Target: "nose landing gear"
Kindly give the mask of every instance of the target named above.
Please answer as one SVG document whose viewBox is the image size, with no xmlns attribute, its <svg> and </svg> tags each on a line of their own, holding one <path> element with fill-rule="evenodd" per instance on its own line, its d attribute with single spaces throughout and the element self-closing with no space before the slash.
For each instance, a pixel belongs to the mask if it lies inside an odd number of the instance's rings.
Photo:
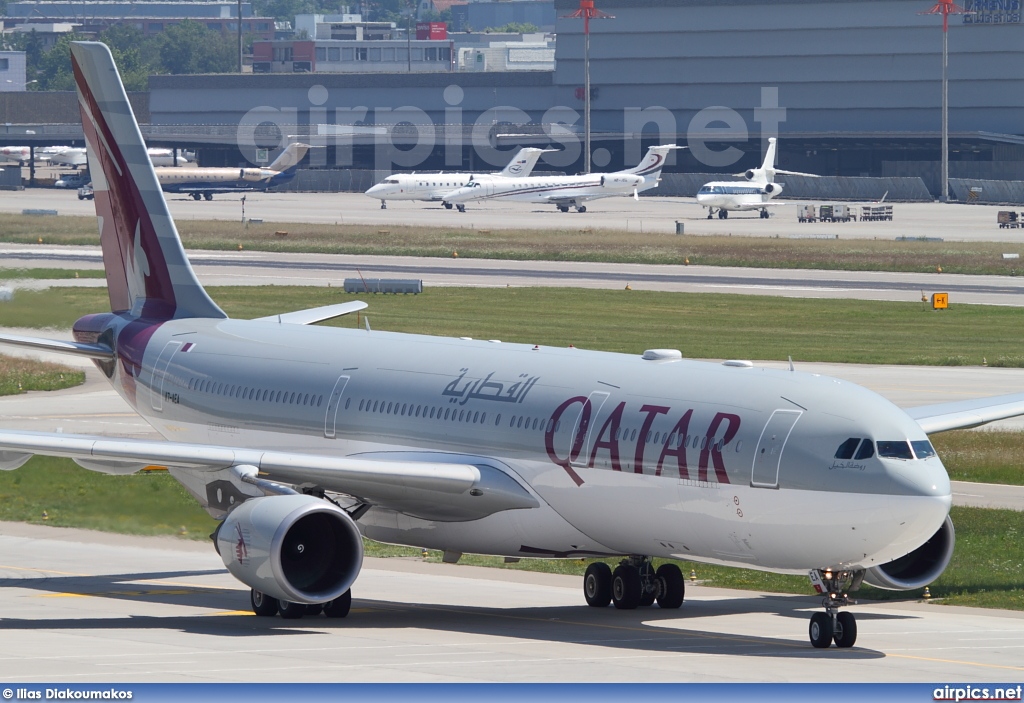
<svg viewBox="0 0 1024 703">
<path fill-rule="evenodd" d="M 809 637 L 812 645 L 816 648 L 827 648 L 834 642 L 838 648 L 849 648 L 855 644 L 857 637 L 857 627 L 854 615 L 849 612 L 840 612 L 839 608 L 855 604 L 848 596 L 849 592 L 858 590 L 864 577 L 864 571 L 834 571 L 827 569 L 811 571 L 810 576 L 814 588 L 825 595 L 822 602 L 825 612 L 818 612 L 812 616 L 809 626 Z"/>
</svg>

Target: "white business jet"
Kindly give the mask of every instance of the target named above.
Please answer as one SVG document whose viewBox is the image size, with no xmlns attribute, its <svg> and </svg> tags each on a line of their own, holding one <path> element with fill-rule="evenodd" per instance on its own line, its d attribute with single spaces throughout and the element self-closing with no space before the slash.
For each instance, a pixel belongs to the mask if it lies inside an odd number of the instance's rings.
<svg viewBox="0 0 1024 703">
<path fill-rule="evenodd" d="M 381 199 L 381 209 L 386 209 L 388 200 L 400 200 L 442 202 L 448 210 L 453 205 L 444 198 L 449 192 L 465 186 L 475 174 L 458 172 L 446 173 L 436 173 L 392 174 L 366 191 L 365 195 Z M 557 151 L 553 149 L 527 148 L 521 149 L 498 175 L 510 178 L 521 178 L 529 176 L 542 154 Z"/>
<path fill-rule="evenodd" d="M 638 193 L 656 187 L 660 180 L 660 175 L 669 151 L 681 148 L 675 145 L 650 146 L 644 159 L 634 168 L 606 174 L 599 173 L 569 176 L 537 176 L 519 179 L 511 179 L 498 176 L 476 176 L 464 187 L 445 195 L 445 202 L 455 204 L 459 212 L 465 212 L 465 203 L 485 200 L 529 202 L 554 205 L 562 212 L 567 212 L 571 206 L 581 213 L 586 212 L 585 203 L 590 200 L 616 196 L 632 196 L 638 199 Z"/>
<path fill-rule="evenodd" d="M 747 361 L 698 362 L 666 348 L 628 354 L 323 326 L 314 323 L 367 307 L 359 300 L 256 319 L 229 319 L 202 287 L 189 264 L 108 48 L 100 43 L 72 43 L 71 52 L 94 186 L 110 309 L 78 319 L 70 342 L 0 332 L 2 343 L 90 358 L 121 396 L 166 439 L 162 441 L 0 429 L 0 469 L 16 470 L 34 454 L 69 457 L 87 470 L 125 475 L 161 465 L 220 523 L 213 540 L 226 568 L 250 589 L 250 606 L 259 615 L 346 617 L 363 561 L 362 538 L 445 551 L 450 561 L 472 552 L 518 558 L 615 558 L 614 571 L 603 559 L 590 562 L 583 580 L 585 602 L 594 608 L 682 607 L 686 591 L 682 571 L 671 561 L 654 568 L 652 558 L 693 560 L 807 576 L 823 598 L 807 629 L 813 647 L 853 647 L 858 629 L 847 597 L 864 583 L 897 590 L 919 589 L 941 575 L 954 552 L 950 480 L 927 435 L 1024 414 L 1024 393 L 903 409 L 851 382 L 801 372 L 755 368 Z"/>
<path fill-rule="evenodd" d="M 729 211 L 746 211 L 759 210 L 761 218 L 767 219 L 769 215 L 768 207 L 779 203 L 770 202 L 783 192 L 783 185 L 774 181 L 777 174 L 817 177 L 817 175 L 776 169 L 777 138 L 768 138 L 769 145 L 764 162 L 760 168 L 748 170 L 736 176 L 743 177 L 746 181 L 719 181 L 707 183 L 701 187 L 696 196 L 698 204 L 708 208 L 708 219 L 712 219 L 716 211 L 720 219 L 727 219 Z"/>
</svg>

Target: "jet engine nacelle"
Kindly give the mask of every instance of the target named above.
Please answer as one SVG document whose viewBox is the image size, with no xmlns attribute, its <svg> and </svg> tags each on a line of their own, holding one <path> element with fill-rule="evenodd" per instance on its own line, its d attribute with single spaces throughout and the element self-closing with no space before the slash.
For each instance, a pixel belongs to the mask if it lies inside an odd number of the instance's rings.
<svg viewBox="0 0 1024 703">
<path fill-rule="evenodd" d="M 778 183 L 767 183 L 764 188 L 764 193 L 771 195 L 776 195 L 780 194 L 783 190 L 783 186 Z"/>
<path fill-rule="evenodd" d="M 909 554 L 886 564 L 868 569 L 864 578 L 864 582 L 876 587 L 889 590 L 910 590 L 924 587 L 939 577 L 947 566 L 953 554 L 955 542 L 955 532 L 951 519 L 947 516 L 946 520 L 937 532 L 923 545 Z"/>
<path fill-rule="evenodd" d="M 363 555 L 361 534 L 355 523 L 347 513 L 330 502 L 307 495 L 281 495 L 253 498 L 244 502 L 227 515 L 216 534 L 216 547 L 229 571 L 245 585 L 281 600 L 299 603 L 325 603 L 341 596 L 350 588 L 360 572 Z"/>
<path fill-rule="evenodd" d="M 754 180 L 757 174 L 756 174 L 755 170 L 747 170 L 743 175 L 746 180 L 750 181 Z"/>
<path fill-rule="evenodd" d="M 239 179 L 250 182 L 259 182 L 274 175 L 274 171 L 269 171 L 265 169 L 253 168 L 241 168 L 239 174 Z"/>
</svg>

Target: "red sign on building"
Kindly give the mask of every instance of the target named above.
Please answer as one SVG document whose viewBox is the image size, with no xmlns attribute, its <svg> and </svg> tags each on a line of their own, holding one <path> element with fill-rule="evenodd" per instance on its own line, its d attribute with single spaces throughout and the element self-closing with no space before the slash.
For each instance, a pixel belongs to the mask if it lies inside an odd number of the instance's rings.
<svg viewBox="0 0 1024 703">
<path fill-rule="evenodd" d="M 442 40 L 447 39 L 447 25 L 443 22 L 418 22 L 416 26 L 416 40 Z"/>
</svg>

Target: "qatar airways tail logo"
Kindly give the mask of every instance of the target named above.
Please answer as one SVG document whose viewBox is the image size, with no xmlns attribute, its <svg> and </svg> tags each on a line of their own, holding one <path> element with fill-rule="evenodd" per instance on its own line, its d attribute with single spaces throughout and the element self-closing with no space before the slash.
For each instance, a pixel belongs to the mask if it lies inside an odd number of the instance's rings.
<svg viewBox="0 0 1024 703">
<path fill-rule="evenodd" d="M 551 415 L 545 433 L 545 448 L 551 461 L 564 469 L 578 486 L 584 482 L 574 468 L 594 468 L 600 453 L 606 453 L 611 469 L 617 471 L 632 469 L 632 473 L 643 474 L 645 466 L 654 467 L 654 476 L 677 474 L 679 478 L 730 484 L 722 449 L 734 440 L 740 428 L 741 418 L 734 413 L 716 412 L 704 432 L 691 432 L 690 426 L 695 411 L 691 408 L 680 413 L 667 406 L 645 404 L 639 410 L 639 423 L 632 423 L 626 413 L 626 402 L 619 402 L 607 416 L 598 431 L 591 436 L 592 426 L 603 406 L 584 395 L 565 400 Z M 662 420 L 677 418 L 668 431 L 655 428 L 656 421 L 662 416 Z M 696 476 L 692 476 L 687 451 L 698 452 Z M 568 437 L 561 443 L 568 446 L 556 447 L 556 438 L 564 421 Z M 627 450 L 633 448 L 631 467 Z M 713 469 L 714 477 L 709 479 L 709 469 Z"/>
</svg>

